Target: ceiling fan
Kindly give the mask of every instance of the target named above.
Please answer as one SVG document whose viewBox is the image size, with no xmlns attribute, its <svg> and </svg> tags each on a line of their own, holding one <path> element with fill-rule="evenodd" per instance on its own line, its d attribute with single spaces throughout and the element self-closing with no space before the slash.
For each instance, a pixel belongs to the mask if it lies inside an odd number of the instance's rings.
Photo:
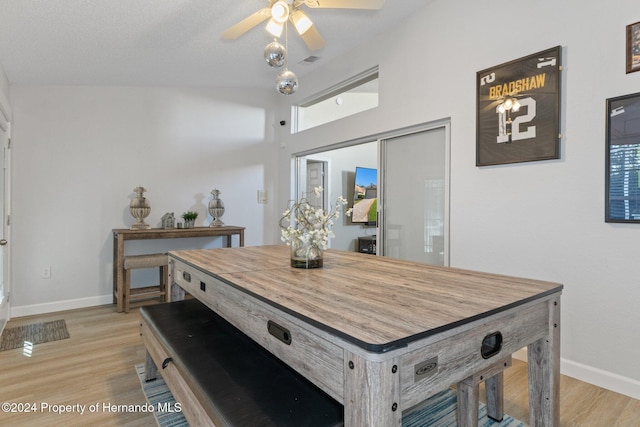
<svg viewBox="0 0 640 427">
<path fill-rule="evenodd" d="M 268 6 L 254 13 L 231 27 L 222 33 L 222 37 L 226 39 L 236 39 L 269 18 L 266 28 L 274 37 L 280 37 L 285 24 L 290 21 L 307 46 L 311 50 L 318 50 L 324 46 L 324 40 L 309 18 L 300 8 L 304 5 L 310 8 L 324 8 L 361 9 L 375 10 L 382 7 L 384 0 L 268 0 Z"/>
</svg>

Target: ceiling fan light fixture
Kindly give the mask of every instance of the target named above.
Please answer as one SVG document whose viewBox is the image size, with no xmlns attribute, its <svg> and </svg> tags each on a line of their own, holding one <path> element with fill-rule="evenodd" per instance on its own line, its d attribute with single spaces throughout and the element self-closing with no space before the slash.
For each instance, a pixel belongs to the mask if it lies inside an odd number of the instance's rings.
<svg viewBox="0 0 640 427">
<path fill-rule="evenodd" d="M 281 37 L 284 26 L 284 24 L 282 23 L 277 22 L 273 19 L 270 19 L 265 27 L 268 32 L 272 35 L 277 38 Z"/>
<path fill-rule="evenodd" d="M 294 93 L 298 87 L 298 79 L 294 72 L 287 70 L 288 42 L 288 21 L 292 24 L 308 49 L 312 51 L 322 49 L 326 43 L 311 20 L 300 8 L 305 5 L 310 8 L 331 9 L 354 9 L 375 10 L 381 8 L 385 0 L 260 0 L 268 2 L 268 4 L 229 28 L 222 33 L 222 37 L 226 39 L 236 39 L 257 26 L 267 21 L 266 30 L 278 40 L 284 33 L 285 41 L 285 47 L 275 42 L 267 46 L 264 51 L 264 58 L 271 67 L 279 67 L 284 66 L 284 70 L 278 74 L 276 81 L 276 87 L 279 92 L 286 95 Z M 302 62 L 312 62 L 309 58 Z"/>
<path fill-rule="evenodd" d="M 280 0 L 273 4 L 271 8 L 271 13 L 272 19 L 281 24 L 287 21 L 289 17 L 289 5 L 284 1 Z"/>
<path fill-rule="evenodd" d="M 313 24 L 309 17 L 305 13 L 300 10 L 296 10 L 292 15 L 291 13 L 291 19 L 295 28 L 300 35 L 304 34 Z"/>
</svg>

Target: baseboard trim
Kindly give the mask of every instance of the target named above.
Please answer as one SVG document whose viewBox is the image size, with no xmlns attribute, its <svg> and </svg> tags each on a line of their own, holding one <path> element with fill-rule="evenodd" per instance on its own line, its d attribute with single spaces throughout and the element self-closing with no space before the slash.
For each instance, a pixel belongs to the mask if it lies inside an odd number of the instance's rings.
<svg viewBox="0 0 640 427">
<path fill-rule="evenodd" d="M 640 381 L 629 378 L 563 358 L 561 358 L 561 374 L 595 385 L 602 388 L 640 400 Z M 522 361 L 527 362 L 527 349 L 526 347 L 513 354 L 514 358 Z"/>
<path fill-rule="evenodd" d="M 35 315 L 46 314 L 54 312 L 83 308 L 101 305 L 111 304 L 114 298 L 110 295 L 104 295 L 102 296 L 90 297 L 70 300 L 66 300 L 47 303 L 13 307 L 10 308 L 10 318 L 21 317 Z"/>
<path fill-rule="evenodd" d="M 565 359 L 561 359 L 561 373 L 568 376 L 630 397 L 636 399 L 640 399 L 640 381 L 636 380 L 617 374 Z"/>
</svg>

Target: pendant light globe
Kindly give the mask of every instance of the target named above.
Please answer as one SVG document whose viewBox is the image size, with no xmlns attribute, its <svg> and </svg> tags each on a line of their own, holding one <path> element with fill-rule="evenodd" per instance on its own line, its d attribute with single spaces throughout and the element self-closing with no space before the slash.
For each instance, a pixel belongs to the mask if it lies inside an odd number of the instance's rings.
<svg viewBox="0 0 640 427">
<path fill-rule="evenodd" d="M 285 47 L 276 40 L 266 46 L 264 50 L 264 58 L 268 65 L 273 68 L 277 68 L 281 67 L 285 64 L 286 60 L 286 51 Z"/>
<path fill-rule="evenodd" d="M 295 73 L 287 69 L 285 69 L 277 75 L 276 82 L 276 88 L 278 92 L 284 95 L 290 95 L 296 92 L 298 85 L 298 79 Z"/>
</svg>

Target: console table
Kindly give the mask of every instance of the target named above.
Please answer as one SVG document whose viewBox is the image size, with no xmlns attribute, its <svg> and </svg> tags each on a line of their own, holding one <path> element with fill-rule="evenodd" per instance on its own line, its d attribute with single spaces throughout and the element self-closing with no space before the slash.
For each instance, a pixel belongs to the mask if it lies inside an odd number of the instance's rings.
<svg viewBox="0 0 640 427">
<path fill-rule="evenodd" d="M 351 252 L 326 250 L 323 268 L 310 270 L 291 268 L 289 264 L 289 248 L 283 245 L 228 249 L 205 249 L 169 252 L 170 273 L 173 295 L 178 299 L 187 291 L 244 333 L 344 405 L 345 426 L 400 427 L 403 413 L 438 392 L 488 369 L 498 361 L 528 345 L 530 426 L 559 426 L 560 301 L 563 285 L 556 283 L 441 267 Z"/>
<path fill-rule="evenodd" d="M 153 228 L 141 230 L 121 229 L 113 229 L 113 281 L 114 303 L 116 302 L 115 293 L 122 288 L 124 279 L 123 272 L 125 241 L 132 240 L 166 239 L 179 238 L 208 237 L 225 236 L 225 247 L 232 247 L 232 236 L 237 235 L 239 240 L 239 247 L 244 246 L 244 227 L 232 226 L 222 226 L 220 227 L 206 227 L 184 228 L 180 229 L 176 228 L 170 229 Z"/>
</svg>

